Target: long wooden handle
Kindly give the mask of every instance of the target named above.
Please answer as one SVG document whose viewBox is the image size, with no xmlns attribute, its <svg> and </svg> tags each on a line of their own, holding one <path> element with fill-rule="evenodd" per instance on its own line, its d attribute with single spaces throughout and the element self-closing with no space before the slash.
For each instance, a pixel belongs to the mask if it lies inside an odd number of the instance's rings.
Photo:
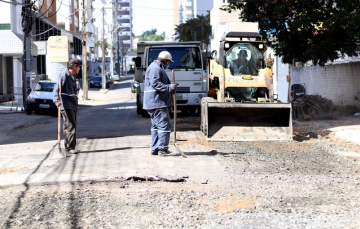
<svg viewBox="0 0 360 229">
<path fill-rule="evenodd" d="M 176 139 L 176 128 L 177 112 L 176 96 L 176 90 L 174 90 L 173 95 L 174 111 L 174 138 L 175 144 L 177 140 Z M 172 83 L 175 84 L 176 84 L 175 79 L 175 71 L 173 68 L 172 73 Z"/>
<path fill-rule="evenodd" d="M 58 108 L 58 141 L 59 145 L 61 141 L 60 135 L 61 121 L 61 110 L 60 112 L 61 108 L 59 106 Z"/>
<path fill-rule="evenodd" d="M 60 144 L 61 139 L 60 137 L 61 121 L 61 106 L 62 105 L 58 106 L 58 143 Z M 61 103 L 61 89 L 62 85 L 61 83 L 61 79 L 59 76 L 59 84 L 58 82 L 59 90 L 59 99 Z"/>
</svg>

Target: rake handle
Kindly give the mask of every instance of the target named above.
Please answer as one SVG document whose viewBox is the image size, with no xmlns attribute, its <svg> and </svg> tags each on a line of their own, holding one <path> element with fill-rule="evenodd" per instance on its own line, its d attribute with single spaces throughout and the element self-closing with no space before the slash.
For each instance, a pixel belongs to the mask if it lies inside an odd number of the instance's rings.
<svg viewBox="0 0 360 229">
<path fill-rule="evenodd" d="M 60 145 L 61 140 L 60 136 L 61 122 L 61 106 L 62 105 L 58 106 L 58 142 Z M 59 88 L 59 100 L 61 103 L 61 87 L 62 87 L 61 83 L 61 79 L 59 76 L 59 84 L 58 82 Z"/>
<path fill-rule="evenodd" d="M 177 112 L 176 96 L 176 90 L 174 90 L 173 95 L 174 111 L 174 138 L 175 144 L 177 140 L 176 139 L 176 128 Z M 172 83 L 175 84 L 175 71 L 173 68 L 172 73 Z"/>
</svg>

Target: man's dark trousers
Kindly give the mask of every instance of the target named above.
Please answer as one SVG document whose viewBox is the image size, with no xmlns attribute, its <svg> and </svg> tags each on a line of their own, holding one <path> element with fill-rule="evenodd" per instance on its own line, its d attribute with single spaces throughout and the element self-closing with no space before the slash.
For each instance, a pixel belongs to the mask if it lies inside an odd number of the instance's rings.
<svg viewBox="0 0 360 229">
<path fill-rule="evenodd" d="M 75 111 L 70 109 L 66 109 L 61 111 L 63 117 L 64 123 L 63 129 L 64 141 L 65 149 L 68 151 L 76 148 L 76 125 L 77 111 Z"/>
</svg>

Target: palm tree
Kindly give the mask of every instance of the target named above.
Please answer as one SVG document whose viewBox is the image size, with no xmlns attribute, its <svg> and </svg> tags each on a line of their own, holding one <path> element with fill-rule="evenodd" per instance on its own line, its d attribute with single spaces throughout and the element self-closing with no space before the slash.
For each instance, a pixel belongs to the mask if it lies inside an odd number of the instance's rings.
<svg viewBox="0 0 360 229">
<path fill-rule="evenodd" d="M 201 15 L 196 18 L 187 20 L 186 22 L 176 26 L 175 31 L 176 31 L 175 36 L 175 40 L 184 41 L 200 41 L 202 44 L 202 48 L 205 49 L 210 43 L 211 28 L 210 21 L 210 14 L 206 14 L 208 15 Z"/>
</svg>

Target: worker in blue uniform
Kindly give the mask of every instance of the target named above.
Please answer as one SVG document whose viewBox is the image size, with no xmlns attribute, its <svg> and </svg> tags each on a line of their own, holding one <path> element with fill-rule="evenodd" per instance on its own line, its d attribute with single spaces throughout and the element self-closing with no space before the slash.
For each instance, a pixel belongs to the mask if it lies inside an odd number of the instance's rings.
<svg viewBox="0 0 360 229">
<path fill-rule="evenodd" d="M 143 105 L 143 109 L 147 111 L 150 116 L 151 122 L 151 135 L 152 139 L 151 152 L 152 155 L 158 155 L 162 156 L 171 155 L 171 152 L 168 150 L 171 130 L 171 126 L 169 112 L 169 107 L 173 106 L 172 96 L 174 91 L 176 91 L 177 85 L 171 83 L 165 71 L 165 69 L 169 66 L 170 62 L 174 62 L 171 55 L 168 51 L 163 51 L 159 53 L 157 60 L 154 60 L 149 66 L 146 71 L 145 77 L 144 100 Z"/>
</svg>

